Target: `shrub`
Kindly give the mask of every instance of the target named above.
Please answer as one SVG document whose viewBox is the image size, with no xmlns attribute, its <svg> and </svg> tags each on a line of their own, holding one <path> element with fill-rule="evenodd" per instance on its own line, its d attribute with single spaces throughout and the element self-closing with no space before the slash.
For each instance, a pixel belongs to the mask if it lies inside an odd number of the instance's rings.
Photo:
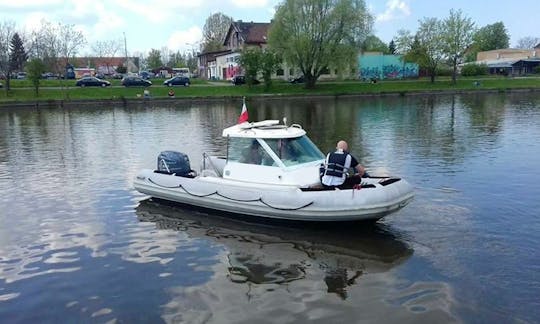
<svg viewBox="0 0 540 324">
<path fill-rule="evenodd" d="M 464 76 L 471 76 L 486 75 L 488 72 L 488 68 L 486 64 L 476 64 L 472 63 L 474 64 L 467 64 L 462 67 L 461 71 L 461 75 Z"/>
<path fill-rule="evenodd" d="M 534 68 L 534 73 L 540 73 L 540 65 L 539 65 Z"/>
</svg>

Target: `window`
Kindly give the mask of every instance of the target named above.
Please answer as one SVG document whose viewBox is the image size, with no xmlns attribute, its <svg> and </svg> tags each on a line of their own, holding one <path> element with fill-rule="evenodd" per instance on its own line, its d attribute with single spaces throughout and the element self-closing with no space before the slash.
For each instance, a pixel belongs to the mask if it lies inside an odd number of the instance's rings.
<svg viewBox="0 0 540 324">
<path fill-rule="evenodd" d="M 232 161 L 241 163 L 252 164 L 257 164 L 272 165 L 273 160 L 264 149 L 260 144 L 257 139 L 249 138 L 230 138 L 228 142 L 228 155 L 227 157 L 228 161 Z"/>
<path fill-rule="evenodd" d="M 265 141 L 272 150 L 281 160 L 285 166 L 290 166 L 299 164 L 312 162 L 324 159 L 324 155 L 311 141 L 307 136 L 301 136 L 303 137 L 284 139 L 266 139 Z"/>
<path fill-rule="evenodd" d="M 278 76 L 282 76 L 284 75 L 284 71 L 283 69 L 279 69 L 276 71 L 276 75 Z"/>
</svg>

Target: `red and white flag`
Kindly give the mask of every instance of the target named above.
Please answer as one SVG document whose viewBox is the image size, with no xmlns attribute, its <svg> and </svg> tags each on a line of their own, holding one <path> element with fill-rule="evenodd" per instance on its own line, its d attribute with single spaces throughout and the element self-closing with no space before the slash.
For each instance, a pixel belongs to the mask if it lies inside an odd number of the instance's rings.
<svg viewBox="0 0 540 324">
<path fill-rule="evenodd" d="M 246 105 L 244 99 L 243 103 L 242 110 L 240 115 L 238 119 L 238 124 L 240 124 L 248 121 L 248 113 Z"/>
</svg>

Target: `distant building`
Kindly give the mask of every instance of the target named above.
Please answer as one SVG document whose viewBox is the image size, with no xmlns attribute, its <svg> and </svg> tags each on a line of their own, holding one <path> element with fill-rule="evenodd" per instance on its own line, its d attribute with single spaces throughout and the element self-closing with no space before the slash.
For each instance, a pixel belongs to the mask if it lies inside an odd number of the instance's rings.
<svg viewBox="0 0 540 324">
<path fill-rule="evenodd" d="M 540 65 L 540 43 L 534 49 L 514 49 L 510 48 L 506 49 L 500 49 L 488 51 L 478 52 L 476 62 L 473 63 L 487 65 L 491 74 L 518 75 L 523 75 L 533 73 L 536 67 Z"/>
<path fill-rule="evenodd" d="M 367 52 L 358 56 L 358 63 L 359 79 L 365 80 L 376 79 L 392 79 L 415 78 L 419 77 L 419 68 L 418 64 L 405 62 L 401 55 L 387 55 L 380 52 Z"/>
<path fill-rule="evenodd" d="M 117 66 L 125 66 L 128 73 L 135 73 L 139 71 L 139 57 L 127 57 L 127 61 L 125 57 L 77 57 L 69 59 L 69 62 L 77 69 L 89 68 L 93 68 L 96 74 L 109 75 L 115 74 Z"/>
</svg>

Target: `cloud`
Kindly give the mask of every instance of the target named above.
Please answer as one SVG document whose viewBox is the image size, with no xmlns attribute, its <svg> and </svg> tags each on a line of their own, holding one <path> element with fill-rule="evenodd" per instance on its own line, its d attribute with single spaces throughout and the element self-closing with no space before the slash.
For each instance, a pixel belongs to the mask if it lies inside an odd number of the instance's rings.
<svg viewBox="0 0 540 324">
<path fill-rule="evenodd" d="M 196 52 L 198 49 L 198 45 L 202 37 L 202 30 L 197 26 L 193 26 L 186 30 L 176 31 L 172 33 L 167 42 L 167 46 L 170 50 L 183 52 L 186 51 L 191 51 L 193 48 Z"/>
<path fill-rule="evenodd" d="M 267 0 L 231 0 L 231 3 L 235 6 L 241 8 L 258 8 L 265 7 L 269 4 Z"/>
<path fill-rule="evenodd" d="M 401 17 L 405 16 L 409 16 L 411 13 L 409 5 L 407 1 L 399 0 L 389 0 L 386 4 L 386 9 L 383 13 L 376 15 L 376 22 L 384 22 L 394 20 Z"/>
</svg>

